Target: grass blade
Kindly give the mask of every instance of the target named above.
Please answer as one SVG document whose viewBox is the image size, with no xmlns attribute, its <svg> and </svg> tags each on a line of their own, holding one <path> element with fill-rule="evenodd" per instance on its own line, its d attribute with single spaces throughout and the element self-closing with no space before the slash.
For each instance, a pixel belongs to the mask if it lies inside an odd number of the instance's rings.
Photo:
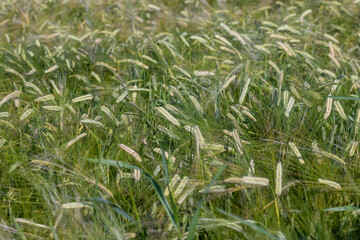
<svg viewBox="0 0 360 240">
<path fill-rule="evenodd" d="M 329 98 L 340 100 L 347 100 L 360 101 L 360 98 L 359 97 L 345 96 L 326 96 Z"/>
<path fill-rule="evenodd" d="M 179 229 L 179 228 L 174 212 L 170 206 L 160 186 L 157 182 L 150 174 L 134 165 L 129 164 L 124 162 L 112 160 L 96 159 L 90 158 L 86 158 L 86 160 L 91 162 L 108 165 L 108 166 L 112 166 L 121 168 L 134 169 L 140 170 L 150 181 L 154 188 L 157 195 L 167 214 L 177 230 Z"/>
<path fill-rule="evenodd" d="M 223 214 L 235 219 L 245 225 L 251 228 L 257 232 L 261 233 L 267 236 L 272 239 L 278 240 L 279 239 L 278 237 L 273 235 L 263 228 L 255 224 L 248 221 L 244 220 L 241 218 L 225 211 L 220 209 L 217 210 L 222 213 L 224 213 Z"/>
<path fill-rule="evenodd" d="M 198 204 L 198 206 L 192 219 L 189 226 L 188 234 L 187 239 L 190 240 L 194 239 L 196 228 L 197 221 L 199 217 L 202 204 L 205 199 L 205 197 L 208 192 L 210 188 L 221 174 L 226 169 L 227 165 L 224 165 L 216 174 L 211 181 L 204 193 L 201 199 Z"/>
</svg>

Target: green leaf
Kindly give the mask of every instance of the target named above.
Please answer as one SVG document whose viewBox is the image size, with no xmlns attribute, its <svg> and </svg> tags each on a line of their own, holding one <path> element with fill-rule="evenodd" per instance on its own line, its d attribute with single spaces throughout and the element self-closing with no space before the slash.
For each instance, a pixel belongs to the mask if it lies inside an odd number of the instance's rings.
<svg viewBox="0 0 360 240">
<path fill-rule="evenodd" d="M 175 215 L 166 198 L 160 186 L 156 181 L 156 180 L 151 177 L 150 175 L 145 173 L 145 174 L 148 178 L 152 184 L 157 194 L 160 201 L 165 209 L 165 210 L 169 217 L 172 222 L 177 230 L 179 229 L 179 227 L 175 218 Z"/>
<path fill-rule="evenodd" d="M 115 204 L 105 199 L 101 198 L 92 198 L 88 200 L 99 203 L 108 205 L 112 207 L 114 211 L 121 215 L 133 223 L 135 223 L 135 222 L 127 212 L 126 212 L 121 208 Z"/>
<path fill-rule="evenodd" d="M 190 240 L 194 239 L 195 234 L 196 230 L 196 226 L 198 218 L 199 218 L 201 207 L 206 195 L 208 192 L 210 188 L 221 174 L 225 169 L 227 166 L 227 164 L 226 164 L 219 170 L 213 178 L 212 180 L 203 194 L 201 199 L 198 204 L 198 206 L 192 219 L 189 226 L 188 234 L 187 239 Z"/>
<path fill-rule="evenodd" d="M 176 205 L 175 202 L 172 192 L 172 190 L 169 185 L 170 185 L 170 176 L 167 165 L 167 160 L 165 156 L 165 153 L 163 147 L 161 147 L 161 153 L 162 161 L 164 169 L 166 183 L 165 183 L 166 185 L 169 189 L 169 193 L 170 201 L 172 212 L 174 216 L 174 221 L 176 222 L 176 226 L 179 226 L 179 222 Z"/>
<path fill-rule="evenodd" d="M 89 158 L 85 158 L 85 160 L 96 163 L 104 164 L 109 166 L 113 166 L 121 168 L 133 169 L 137 169 L 141 171 L 137 166 L 120 161 L 111 160 L 97 159 Z"/>
<path fill-rule="evenodd" d="M 256 231 L 265 235 L 272 239 L 276 239 L 276 240 L 280 239 L 278 237 L 273 235 L 263 228 L 255 224 L 245 220 L 239 217 L 227 212 L 220 209 L 218 209 L 218 211 L 226 215 L 235 219 L 241 223 L 251 228 Z"/>
<path fill-rule="evenodd" d="M 349 97 L 345 96 L 328 96 L 326 97 L 331 98 L 339 100 L 347 100 L 360 101 L 360 98 L 356 97 L 352 97 L 348 96 Z"/>
<path fill-rule="evenodd" d="M 170 183 L 170 179 L 168 170 L 167 165 L 167 159 L 166 159 L 163 147 L 161 147 L 161 153 L 163 154 L 161 154 L 163 166 L 165 175 L 166 183 L 167 186 Z"/>
<path fill-rule="evenodd" d="M 154 188 L 156 193 L 166 212 L 172 222 L 177 230 L 179 229 L 174 213 L 167 200 L 160 186 L 156 181 L 150 174 L 134 165 L 130 164 L 120 161 L 111 160 L 97 159 L 89 158 L 85 158 L 86 160 L 91 162 L 113 166 L 121 168 L 134 169 L 140 170 L 150 181 Z"/>
<path fill-rule="evenodd" d="M 321 210 L 321 211 L 330 212 L 337 212 L 352 211 L 360 210 L 360 208 L 355 207 L 353 206 L 349 205 L 347 206 L 342 206 L 331 208 L 329 208 Z"/>
</svg>

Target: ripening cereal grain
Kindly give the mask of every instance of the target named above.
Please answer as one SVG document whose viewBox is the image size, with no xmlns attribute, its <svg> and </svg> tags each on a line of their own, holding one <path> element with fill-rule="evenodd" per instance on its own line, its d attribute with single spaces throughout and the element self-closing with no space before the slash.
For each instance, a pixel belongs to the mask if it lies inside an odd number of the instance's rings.
<svg viewBox="0 0 360 240">
<path fill-rule="evenodd" d="M 177 126 L 180 126 L 180 122 L 175 118 L 166 110 L 162 107 L 156 107 L 155 110 L 156 110 L 162 114 L 165 118 L 173 124 Z"/>
<path fill-rule="evenodd" d="M 136 65 L 146 70 L 150 69 L 149 68 L 147 65 L 137 60 L 129 59 L 122 59 L 124 60 L 119 60 L 120 63 L 131 63 Z"/>
<path fill-rule="evenodd" d="M 51 67 L 45 71 L 43 72 L 46 74 L 54 71 L 59 68 L 58 65 L 55 65 Z"/>
<path fill-rule="evenodd" d="M 83 119 L 79 122 L 82 123 L 87 124 L 91 124 L 96 125 L 101 127 L 105 126 L 100 122 L 95 120 L 89 119 Z"/>
<path fill-rule="evenodd" d="M 225 90 L 231 83 L 232 81 L 236 79 L 236 75 L 233 75 L 229 78 L 227 78 L 221 89 L 221 91 Z"/>
<path fill-rule="evenodd" d="M 241 178 L 240 179 L 240 180 L 242 183 L 254 185 L 267 186 L 269 185 L 269 180 L 267 178 L 259 177 L 255 177 L 245 176 Z"/>
<path fill-rule="evenodd" d="M 293 107 L 295 102 L 295 99 L 292 97 L 291 96 L 286 106 L 285 115 L 286 118 L 288 118 Z"/>
<path fill-rule="evenodd" d="M 334 101 L 335 110 L 338 112 L 341 117 L 345 120 L 347 119 L 347 117 L 340 102 L 338 101 Z"/>
<path fill-rule="evenodd" d="M 110 109 L 105 106 L 101 106 L 101 111 L 102 111 L 107 115 L 114 121 L 117 126 L 119 125 L 119 122 L 114 115 L 110 110 Z"/>
<path fill-rule="evenodd" d="M 200 104 L 195 97 L 191 95 L 192 96 L 189 96 L 190 99 L 193 103 L 195 107 L 198 111 L 199 113 L 203 114 L 204 112 L 204 111 Z"/>
<path fill-rule="evenodd" d="M 128 95 L 128 91 L 126 91 L 123 93 L 117 98 L 116 103 L 120 103 L 123 99 L 126 99 L 124 98 Z"/>
<path fill-rule="evenodd" d="M 42 91 L 34 84 L 29 82 L 25 82 L 25 87 L 29 87 L 33 89 L 38 93 L 40 94 L 38 95 L 43 95 Z"/>
<path fill-rule="evenodd" d="M 279 161 L 277 164 L 276 171 L 275 192 L 278 197 L 281 193 L 282 183 L 282 163 Z"/>
<path fill-rule="evenodd" d="M 174 193 L 174 197 L 176 197 L 180 195 L 188 183 L 189 181 L 189 179 L 186 175 L 180 182 L 177 188 Z"/>
<path fill-rule="evenodd" d="M 358 145 L 358 141 L 354 141 L 351 145 L 350 149 L 349 150 L 349 155 L 350 157 L 354 156 L 356 150 Z"/>
<path fill-rule="evenodd" d="M 239 100 L 239 104 L 242 104 L 246 96 L 248 89 L 248 87 L 250 83 L 251 79 L 249 78 L 247 78 L 244 86 Z"/>
<path fill-rule="evenodd" d="M 108 69 L 113 72 L 117 72 L 117 70 L 113 67 L 103 62 L 97 62 L 96 65 L 98 66 L 102 66 Z"/>
<path fill-rule="evenodd" d="M 162 154 L 162 150 L 159 148 L 154 148 L 153 151 L 161 155 Z M 170 155 L 169 154 L 167 151 L 164 151 L 165 158 L 168 159 L 169 159 Z M 176 160 L 172 155 L 170 159 L 172 163 L 175 163 Z"/>
<path fill-rule="evenodd" d="M 232 47 L 232 44 L 225 38 L 217 34 L 215 34 L 215 38 L 219 39 L 221 41 L 230 47 Z"/>
<path fill-rule="evenodd" d="M 268 62 L 275 70 L 280 77 L 281 73 L 281 72 L 279 68 L 273 61 L 269 60 L 268 61 Z"/>
<path fill-rule="evenodd" d="M 258 177 L 245 176 L 241 178 L 237 178 L 235 177 L 229 178 L 224 180 L 225 183 L 233 183 L 255 185 L 263 186 L 267 186 L 269 185 L 269 181 L 267 178 L 259 177 Z"/>
<path fill-rule="evenodd" d="M 11 68 L 6 68 L 5 71 L 11 73 L 15 74 L 17 76 L 24 82 L 26 82 L 24 77 L 18 72 Z"/>
<path fill-rule="evenodd" d="M 91 72 L 91 75 L 100 83 L 101 83 L 101 79 L 97 73 L 93 72 Z"/>
<path fill-rule="evenodd" d="M 144 59 L 145 59 L 155 64 L 158 64 L 158 62 L 154 59 L 146 55 L 144 55 L 140 56 Z"/>
<path fill-rule="evenodd" d="M 336 189 L 341 189 L 341 185 L 339 183 L 332 181 L 322 179 L 318 179 L 318 182 L 326 185 Z"/>
<path fill-rule="evenodd" d="M 28 76 L 33 74 L 38 70 L 34 68 L 33 68 L 28 72 L 25 74 L 28 75 Z"/>
<path fill-rule="evenodd" d="M 171 180 L 170 184 L 165 190 L 164 195 L 167 196 L 169 195 L 169 186 L 171 190 L 172 189 L 173 189 L 177 183 L 177 182 L 181 180 L 181 177 L 177 174 L 175 174 L 173 178 Z"/>
<path fill-rule="evenodd" d="M 201 132 L 198 126 L 194 126 L 193 129 L 194 133 L 197 137 L 198 138 L 200 147 L 203 147 L 205 144 L 205 142 Z"/>
<path fill-rule="evenodd" d="M 56 85 L 54 81 L 52 80 L 50 80 L 50 82 L 53 87 L 55 91 L 58 95 L 61 95 L 61 93 L 59 89 Z"/>
<path fill-rule="evenodd" d="M 342 164 L 346 165 L 345 161 L 343 160 L 339 157 L 331 153 L 323 151 L 321 151 L 321 154 L 338 162 Z"/>
<path fill-rule="evenodd" d="M 336 67 L 340 68 L 341 67 L 340 63 L 335 56 L 329 53 L 328 56 L 331 60 L 336 66 Z"/>
<path fill-rule="evenodd" d="M 72 101 L 73 103 L 85 101 L 91 100 L 93 99 L 93 95 L 89 94 L 85 95 L 84 95 L 73 99 Z"/>
<path fill-rule="evenodd" d="M 221 23 L 220 26 L 226 30 L 229 34 L 233 36 L 244 46 L 246 45 L 246 43 L 242 36 L 238 33 L 232 30 L 226 25 L 223 23 Z"/>
<path fill-rule="evenodd" d="M 18 223 L 26 224 L 31 225 L 35 227 L 37 227 L 47 229 L 51 229 L 51 227 L 41 224 L 36 223 L 32 221 L 26 220 L 28 219 L 19 218 L 15 218 L 15 221 Z"/>
<path fill-rule="evenodd" d="M 300 19 L 301 22 L 304 22 L 305 15 L 306 17 L 307 15 L 312 13 L 312 9 L 309 9 L 305 11 L 301 14 Z"/>
<path fill-rule="evenodd" d="M 137 161 L 142 162 L 142 160 L 138 153 L 134 151 L 134 150 L 123 144 L 121 144 L 117 145 L 129 154 L 133 156 Z"/>
<path fill-rule="evenodd" d="M 50 94 L 45 96 L 44 96 L 36 98 L 35 100 L 34 98 L 34 102 L 43 102 L 53 100 L 55 98 L 54 95 Z"/>
<path fill-rule="evenodd" d="M 287 45 L 279 41 L 276 43 L 288 54 L 286 55 L 293 56 L 294 55 Z"/>
<path fill-rule="evenodd" d="M 233 129 L 232 134 L 232 135 L 234 139 L 236 144 L 235 144 L 238 151 L 240 155 L 243 155 L 243 148 L 240 138 L 238 131 L 235 129 Z"/>
<path fill-rule="evenodd" d="M 324 37 L 334 42 L 334 43 L 339 44 L 339 40 L 332 36 L 328 34 L 324 33 Z"/>
<path fill-rule="evenodd" d="M 289 99 L 289 93 L 286 89 L 283 93 L 283 106 L 286 107 L 287 107 L 287 106 Z"/>
<path fill-rule="evenodd" d="M 198 77 L 205 76 L 215 76 L 215 73 L 211 71 L 196 71 L 195 70 L 194 75 Z"/>
<path fill-rule="evenodd" d="M 69 147 L 77 142 L 82 138 L 88 135 L 86 134 L 88 133 L 81 133 L 81 134 L 77 136 L 77 137 L 72 140 L 68 142 L 65 148 L 69 148 Z"/>
<path fill-rule="evenodd" d="M 22 121 L 29 117 L 34 111 L 33 109 L 29 109 L 23 113 L 20 118 L 20 121 Z"/>
<path fill-rule="evenodd" d="M 175 65 L 174 64 L 174 68 L 178 70 L 180 72 L 185 76 L 191 79 L 191 76 L 188 72 L 181 68 Z"/>
<path fill-rule="evenodd" d="M 5 145 L 6 140 L 2 138 L 0 140 L 0 148 L 3 147 L 4 143 Z"/>
<path fill-rule="evenodd" d="M 186 190 L 183 194 L 183 195 L 180 196 L 177 203 L 180 204 L 182 204 L 187 197 L 196 189 L 197 185 L 196 183 L 195 185 Z"/>
<path fill-rule="evenodd" d="M 271 54 L 271 52 L 263 46 L 261 45 L 254 45 L 254 48 L 260 51 L 269 55 Z"/>
<path fill-rule="evenodd" d="M 204 192 L 213 193 L 218 193 L 225 192 L 225 190 L 224 186 L 220 185 L 214 185 L 208 188 L 202 189 L 198 192 L 201 193 L 206 193 Z"/>
<path fill-rule="evenodd" d="M 43 106 L 43 109 L 51 111 L 63 111 L 64 109 L 62 107 L 58 106 Z"/>
<path fill-rule="evenodd" d="M 8 101 L 13 98 L 19 97 L 21 93 L 21 91 L 15 91 L 11 93 L 6 96 L 1 100 L 0 105 L 1 106 Z"/>
<path fill-rule="evenodd" d="M 157 128 L 159 131 L 165 134 L 171 138 L 174 138 L 176 140 L 180 140 L 180 138 L 175 134 L 171 131 L 165 127 L 160 125 L 158 125 Z"/>
<path fill-rule="evenodd" d="M 69 203 L 61 204 L 60 207 L 62 209 L 69 209 L 84 208 L 84 207 L 86 208 L 90 208 L 90 206 L 86 204 L 78 202 L 71 202 L 73 203 Z"/>
<path fill-rule="evenodd" d="M 330 97 L 332 95 L 328 95 L 330 96 L 327 98 L 326 104 L 326 108 L 324 116 L 325 121 L 330 115 L 332 108 L 333 99 Z"/>
<path fill-rule="evenodd" d="M 305 164 L 305 163 L 298 149 L 294 143 L 293 142 L 289 142 L 289 145 L 293 151 L 295 155 L 298 159 L 300 163 L 301 164 Z"/>
<path fill-rule="evenodd" d="M 8 112 L 0 112 L 0 118 L 9 117 L 10 116 Z"/>
<path fill-rule="evenodd" d="M 316 141 L 313 141 L 312 144 L 312 148 L 316 155 L 318 159 L 318 162 L 321 163 L 321 154 L 320 154 L 321 152 L 318 146 Z"/>
<path fill-rule="evenodd" d="M 135 181 L 138 181 L 136 182 L 140 181 L 141 175 L 141 173 L 139 169 L 134 169 L 134 177 Z"/>
</svg>

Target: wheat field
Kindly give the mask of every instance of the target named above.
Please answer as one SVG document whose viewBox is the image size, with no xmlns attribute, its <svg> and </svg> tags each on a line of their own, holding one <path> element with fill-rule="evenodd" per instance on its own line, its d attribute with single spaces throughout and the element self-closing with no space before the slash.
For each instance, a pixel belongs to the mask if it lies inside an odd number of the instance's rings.
<svg viewBox="0 0 360 240">
<path fill-rule="evenodd" d="M 286 0 L 280 1 L 174 0 L 1 0 L 0 8 L 0 239 L 273 239 L 360 239 L 360 0 L 329 1 Z"/>
</svg>

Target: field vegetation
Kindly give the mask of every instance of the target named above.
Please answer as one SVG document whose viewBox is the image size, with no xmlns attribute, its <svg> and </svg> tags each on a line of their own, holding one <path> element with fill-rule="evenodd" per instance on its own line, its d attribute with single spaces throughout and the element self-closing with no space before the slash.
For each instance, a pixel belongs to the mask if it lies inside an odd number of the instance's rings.
<svg viewBox="0 0 360 240">
<path fill-rule="evenodd" d="M 360 239 L 360 0 L 331 1 L 321 0 L 311 1 L 289 0 L 277 1 L 173 0 L 1 0 L 0 5 L 0 239 Z"/>
</svg>

